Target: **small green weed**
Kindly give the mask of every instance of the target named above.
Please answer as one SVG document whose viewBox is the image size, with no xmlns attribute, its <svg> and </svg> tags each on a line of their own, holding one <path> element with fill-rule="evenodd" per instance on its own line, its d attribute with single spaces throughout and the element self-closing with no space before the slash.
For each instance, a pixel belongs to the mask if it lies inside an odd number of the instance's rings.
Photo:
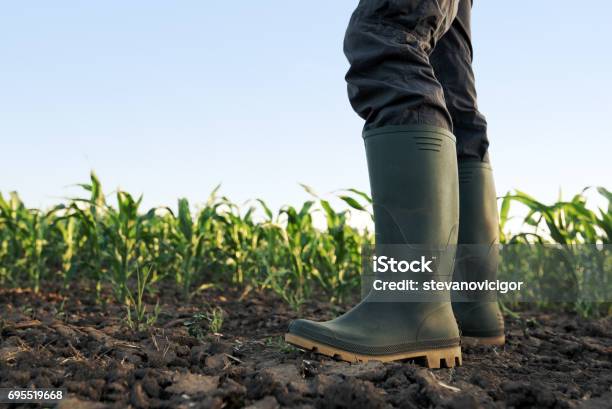
<svg viewBox="0 0 612 409">
<path fill-rule="evenodd" d="M 223 317 L 224 311 L 219 307 L 215 307 L 204 313 L 200 312 L 195 314 L 183 324 L 187 327 L 189 335 L 201 340 L 205 339 L 209 335 L 220 336 L 224 318 Z"/>
</svg>

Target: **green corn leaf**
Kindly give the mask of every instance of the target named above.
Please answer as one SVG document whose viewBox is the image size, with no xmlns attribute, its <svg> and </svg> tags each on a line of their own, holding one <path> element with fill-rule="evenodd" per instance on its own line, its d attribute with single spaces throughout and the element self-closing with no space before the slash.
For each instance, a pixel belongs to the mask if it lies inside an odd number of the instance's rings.
<svg viewBox="0 0 612 409">
<path fill-rule="evenodd" d="M 362 211 L 367 212 L 367 209 L 364 207 L 352 197 L 342 195 L 338 197 L 353 208 Z"/>
</svg>

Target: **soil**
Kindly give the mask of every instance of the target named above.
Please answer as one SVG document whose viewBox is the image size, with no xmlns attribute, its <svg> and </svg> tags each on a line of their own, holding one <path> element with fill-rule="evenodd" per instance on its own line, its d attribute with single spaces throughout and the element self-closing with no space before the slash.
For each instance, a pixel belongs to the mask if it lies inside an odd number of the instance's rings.
<svg viewBox="0 0 612 409">
<path fill-rule="evenodd" d="M 27 290 L 0 290 L 0 387 L 66 388 L 70 396 L 58 407 L 75 409 L 122 408 L 235 408 L 244 407 L 266 409 L 282 407 L 319 408 L 612 408 L 612 317 L 589 321 L 566 313 L 521 312 L 520 318 L 506 317 L 506 347 L 467 347 L 463 349 L 463 366 L 451 369 L 427 370 L 416 362 L 350 364 L 303 352 L 284 344 L 281 338 L 289 322 L 299 315 L 271 293 L 208 290 L 193 297 L 190 302 L 176 302 L 182 298 L 173 289 L 165 289 L 158 294 L 161 313 L 153 326 L 137 331 L 126 326 L 124 307 L 111 303 L 100 305 L 86 289 L 74 289 L 65 295 L 48 288 L 39 295 Z M 224 321 L 219 334 L 213 335 L 206 324 L 192 323 L 194 314 L 205 312 L 208 304 L 223 308 Z M 322 319 L 335 317 L 342 309 L 324 302 L 313 302 L 304 306 L 299 316 Z"/>
</svg>

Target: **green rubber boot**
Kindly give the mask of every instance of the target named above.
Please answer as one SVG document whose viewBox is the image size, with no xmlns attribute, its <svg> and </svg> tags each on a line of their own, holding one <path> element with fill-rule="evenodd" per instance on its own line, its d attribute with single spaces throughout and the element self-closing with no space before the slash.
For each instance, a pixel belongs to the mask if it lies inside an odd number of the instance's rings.
<svg viewBox="0 0 612 409">
<path fill-rule="evenodd" d="M 452 248 L 453 253 L 437 266 L 437 276 L 449 281 L 451 277 L 458 231 L 459 199 L 455 139 L 452 133 L 440 128 L 425 126 L 390 126 L 364 132 L 364 136 L 374 210 L 377 256 L 384 245 L 400 245 L 407 248 L 425 246 Z M 450 367 L 461 364 L 461 356 L 459 332 L 453 315 L 449 292 L 439 292 L 437 301 L 417 302 L 407 290 L 399 295 L 404 299 L 380 302 L 372 290 L 360 303 L 342 316 L 327 322 L 317 322 L 300 319 L 291 323 L 285 340 L 299 347 L 351 362 L 375 360 L 384 361 L 424 358 L 429 368 Z M 408 271 L 403 278 L 413 278 Z"/>
<path fill-rule="evenodd" d="M 459 166 L 460 217 L 457 261 L 454 276 L 454 281 L 495 281 L 499 262 L 498 246 L 499 242 L 499 221 L 495 189 L 492 171 L 487 155 L 484 161 L 460 161 Z M 505 341 L 503 320 L 495 294 L 484 292 L 463 293 L 452 292 L 453 310 L 461 332 L 462 344 L 503 345 Z"/>
</svg>

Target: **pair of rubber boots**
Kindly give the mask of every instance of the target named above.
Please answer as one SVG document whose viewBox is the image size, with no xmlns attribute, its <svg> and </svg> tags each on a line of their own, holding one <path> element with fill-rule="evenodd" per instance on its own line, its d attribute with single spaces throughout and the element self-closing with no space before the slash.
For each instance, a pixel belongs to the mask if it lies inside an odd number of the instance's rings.
<svg viewBox="0 0 612 409">
<path fill-rule="evenodd" d="M 494 184 L 489 159 L 457 162 L 455 136 L 441 127 L 420 126 L 390 126 L 364 132 L 364 136 L 375 218 L 376 254 L 381 247 L 444 248 L 447 256 L 459 247 L 458 254 L 452 254 L 451 262 L 439 262 L 435 276 L 437 281 L 476 281 L 495 280 L 498 261 L 498 217 Z M 505 342 L 503 321 L 496 299 L 481 293 L 464 295 L 447 291 L 437 291 L 434 299 L 419 301 L 408 291 L 399 294 L 395 300 L 381 300 L 379 295 L 371 291 L 360 303 L 344 314 L 330 321 L 320 322 L 301 319 L 291 322 L 285 341 L 302 348 L 351 362 L 423 359 L 429 368 L 452 367 L 461 364 L 461 343 L 501 345 Z M 416 275 L 407 271 L 402 278 L 410 279 Z"/>
</svg>

